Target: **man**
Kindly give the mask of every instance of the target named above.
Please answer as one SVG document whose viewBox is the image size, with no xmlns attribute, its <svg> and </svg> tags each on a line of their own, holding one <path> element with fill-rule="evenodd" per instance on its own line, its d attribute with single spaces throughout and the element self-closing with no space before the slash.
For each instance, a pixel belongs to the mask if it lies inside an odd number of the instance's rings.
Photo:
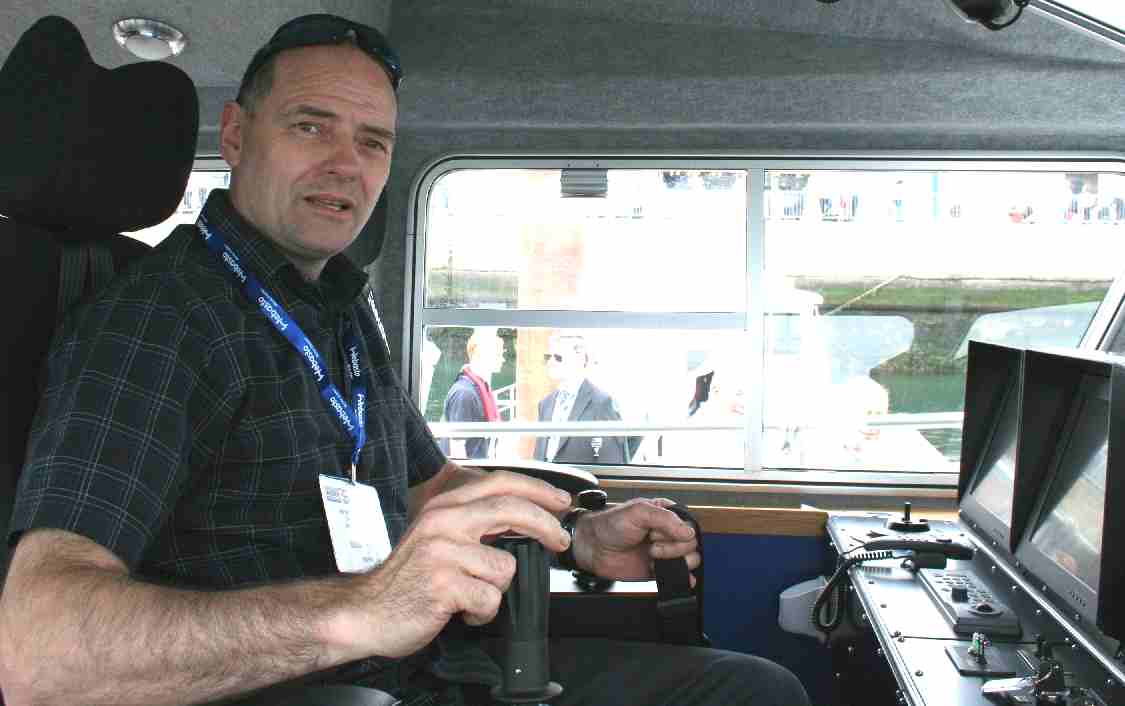
<svg viewBox="0 0 1125 706">
<path fill-rule="evenodd" d="M 503 364 L 504 342 L 492 329 L 476 329 L 470 337 L 466 345 L 468 363 L 464 366 L 448 392 L 443 407 L 443 420 L 451 422 L 474 422 L 499 421 L 499 414 L 496 399 L 490 385 L 492 375 L 499 371 Z M 452 458 L 489 458 L 493 439 L 485 437 L 449 440 L 443 450 Z"/>
<path fill-rule="evenodd" d="M 549 342 L 549 351 L 544 357 L 548 375 L 558 388 L 539 402 L 539 421 L 561 422 L 570 421 L 617 421 L 622 418 L 612 398 L 586 379 L 589 356 L 587 345 L 583 337 L 575 335 L 554 335 Z M 577 464 L 627 464 L 641 438 L 592 436 L 574 437 L 554 435 L 547 437 L 539 437 L 536 442 L 535 458 L 546 461 Z"/>
<path fill-rule="evenodd" d="M 17 542 L 0 608 L 0 680 L 8 704 L 187 704 L 230 698 L 289 680 L 370 685 L 415 701 L 454 698 L 460 688 L 438 677 L 433 641 L 452 618 L 477 626 L 492 619 L 515 570 L 512 556 L 481 541 L 509 530 L 532 536 L 556 553 L 570 547 L 576 564 L 593 572 L 619 577 L 648 575 L 650 558 L 683 556 L 697 565 L 696 537 L 656 500 L 581 515 L 571 536 L 559 524 L 570 498 L 545 483 L 512 473 L 478 474 L 447 462 L 397 380 L 365 288 L 366 277 L 341 255 L 369 217 L 386 180 L 395 139 L 399 61 L 377 31 L 336 17 L 318 14 L 287 22 L 250 62 L 236 101 L 224 107 L 220 127 L 221 152 L 232 168 L 230 192 L 213 191 L 197 225 L 179 228 L 153 253 L 65 324 L 48 359 L 49 384 L 31 434 L 10 536 Z M 684 692 L 711 691 L 746 670 L 777 685 L 775 704 L 801 689 L 787 673 L 754 658 L 702 652 L 687 656 Z M 281 703 L 284 689 L 262 694 L 245 703 Z M 589 683 L 624 689 L 609 670 Z M 561 666 L 556 678 L 581 682 Z"/>
</svg>

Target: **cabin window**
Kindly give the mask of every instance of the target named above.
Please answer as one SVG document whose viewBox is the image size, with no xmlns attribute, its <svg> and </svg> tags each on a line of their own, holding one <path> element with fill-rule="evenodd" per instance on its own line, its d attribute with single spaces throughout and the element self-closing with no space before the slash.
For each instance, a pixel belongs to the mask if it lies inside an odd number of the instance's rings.
<svg viewBox="0 0 1125 706">
<path fill-rule="evenodd" d="M 968 340 L 1025 346 L 1094 346 L 1100 338 L 1090 327 L 1125 258 L 1125 180 L 1120 163 L 844 160 L 477 160 L 444 161 L 422 180 L 417 198 L 411 378 L 420 405 L 439 438 L 487 440 L 472 447 L 491 456 L 543 458 L 550 438 L 586 438 L 584 465 L 616 475 L 703 474 L 790 471 L 872 472 L 956 482 Z M 473 422 L 443 418 L 446 398 L 467 361 L 466 344 L 474 332 L 503 340 L 504 353 L 490 381 L 498 399 L 498 421 Z M 540 403 L 565 383 L 546 360 L 557 337 L 579 341 L 588 358 L 581 374 L 613 400 L 616 413 L 564 420 L 543 414 Z M 577 169 L 591 196 L 568 193 L 568 172 Z M 605 459 L 612 448 L 628 448 L 627 462 Z"/>
<path fill-rule="evenodd" d="M 230 172 L 224 160 L 218 159 L 204 159 L 197 161 L 188 181 L 184 194 L 175 212 L 163 222 L 145 229 L 126 234 L 152 246 L 156 245 L 169 235 L 178 224 L 195 223 L 211 190 L 217 188 L 228 188 Z"/>
</svg>

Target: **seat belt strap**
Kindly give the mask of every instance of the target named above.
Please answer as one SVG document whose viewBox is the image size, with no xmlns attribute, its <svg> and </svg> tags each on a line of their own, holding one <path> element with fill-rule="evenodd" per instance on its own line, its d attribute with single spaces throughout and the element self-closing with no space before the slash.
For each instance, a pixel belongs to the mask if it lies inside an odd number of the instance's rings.
<svg viewBox="0 0 1125 706">
<path fill-rule="evenodd" d="M 88 263 L 89 253 L 86 248 L 78 244 L 63 244 L 61 248 L 59 268 L 59 282 L 56 307 L 57 321 L 61 322 L 66 313 L 74 302 L 82 297 Z"/>
<path fill-rule="evenodd" d="M 88 286 L 84 293 L 88 294 L 98 292 L 108 284 L 114 277 L 116 273 L 116 268 L 112 254 L 108 248 L 97 242 L 90 242 L 83 244 L 88 248 L 89 268 Z"/>
<path fill-rule="evenodd" d="M 674 644 L 709 646 L 710 642 L 703 630 L 704 567 L 703 556 L 703 534 L 698 523 L 685 506 L 677 504 L 667 508 L 691 526 L 695 532 L 701 559 L 700 566 L 695 570 L 696 586 L 692 590 L 686 560 L 681 558 L 654 560 L 654 567 L 658 591 L 657 609 L 660 619 L 660 629 L 662 641 Z"/>
<path fill-rule="evenodd" d="M 116 269 L 112 253 L 106 246 L 96 242 L 62 244 L 61 249 L 58 292 L 57 297 L 57 320 L 61 321 L 72 306 L 84 297 L 100 290 L 114 278 Z"/>
<path fill-rule="evenodd" d="M 56 319 L 61 321 L 72 307 L 81 299 L 106 286 L 116 273 L 114 262 L 114 256 L 104 244 L 91 243 L 66 243 L 62 245 L 59 264 L 59 297 L 55 302 Z"/>
</svg>

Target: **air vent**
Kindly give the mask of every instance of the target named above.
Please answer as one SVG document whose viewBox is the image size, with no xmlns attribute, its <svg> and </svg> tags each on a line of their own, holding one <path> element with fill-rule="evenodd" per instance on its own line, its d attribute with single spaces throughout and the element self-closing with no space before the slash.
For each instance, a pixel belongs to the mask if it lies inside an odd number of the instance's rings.
<svg viewBox="0 0 1125 706">
<path fill-rule="evenodd" d="M 608 174 L 606 169 L 562 169 L 561 174 L 561 196 L 565 198 L 605 198 L 608 193 Z"/>
</svg>

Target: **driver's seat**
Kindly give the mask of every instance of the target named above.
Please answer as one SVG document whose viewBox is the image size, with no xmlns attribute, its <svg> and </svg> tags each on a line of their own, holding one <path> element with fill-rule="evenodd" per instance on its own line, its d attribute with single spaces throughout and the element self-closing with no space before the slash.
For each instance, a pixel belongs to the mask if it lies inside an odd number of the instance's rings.
<svg viewBox="0 0 1125 706">
<path fill-rule="evenodd" d="M 6 575 L 9 553 L 7 530 L 30 427 L 40 397 L 42 368 L 54 329 L 71 308 L 106 284 L 128 261 L 149 249 L 142 242 L 117 234 L 157 224 L 173 213 L 182 197 L 194 157 L 198 120 L 198 101 L 192 81 L 177 67 L 158 63 L 132 64 L 110 71 L 94 63 L 75 25 L 60 17 L 44 17 L 17 41 L 0 71 L 0 260 L 5 266 L 0 278 L 0 331 L 0 503 L 0 584 Z"/>
<path fill-rule="evenodd" d="M 106 284 L 128 261 L 149 249 L 142 242 L 118 234 L 158 224 L 173 214 L 182 197 L 194 161 L 199 113 L 195 86 L 184 72 L 170 64 L 155 62 L 136 63 L 109 70 L 94 63 L 78 30 L 68 20 L 52 15 L 37 22 L 17 42 L 0 71 L 0 261 L 6 265 L 0 277 L 3 341 L 0 345 L 0 525 L 6 529 L 0 548 L 0 581 L 6 571 L 8 556 L 7 528 L 30 427 L 40 395 L 42 366 L 54 329 L 72 307 Z"/>
</svg>

